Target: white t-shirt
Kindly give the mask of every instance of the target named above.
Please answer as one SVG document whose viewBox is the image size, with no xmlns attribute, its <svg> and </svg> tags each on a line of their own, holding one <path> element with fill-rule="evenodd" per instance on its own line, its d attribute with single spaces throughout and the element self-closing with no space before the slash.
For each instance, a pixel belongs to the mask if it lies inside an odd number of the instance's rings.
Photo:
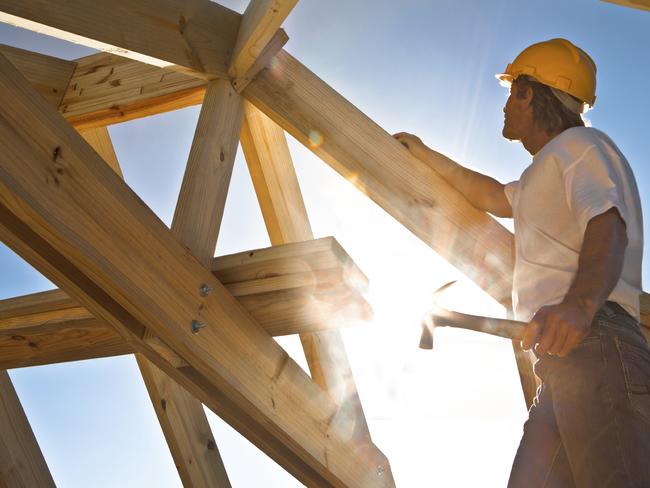
<svg viewBox="0 0 650 488">
<path fill-rule="evenodd" d="M 635 318 L 639 319 L 639 296 L 642 290 L 641 275 L 643 240 L 642 214 L 639 195 L 634 176 L 626 159 L 609 137 L 602 132 L 592 128 L 574 127 L 563 132 L 548 143 L 534 156 L 531 165 L 524 171 L 519 180 L 505 185 L 505 194 L 513 209 L 516 254 L 513 284 L 513 305 L 516 319 L 528 322 L 541 306 L 561 303 L 574 279 L 586 227 L 590 219 L 616 207 L 626 224 L 628 243 L 625 253 L 622 275 L 608 299 L 618 303 Z"/>
</svg>

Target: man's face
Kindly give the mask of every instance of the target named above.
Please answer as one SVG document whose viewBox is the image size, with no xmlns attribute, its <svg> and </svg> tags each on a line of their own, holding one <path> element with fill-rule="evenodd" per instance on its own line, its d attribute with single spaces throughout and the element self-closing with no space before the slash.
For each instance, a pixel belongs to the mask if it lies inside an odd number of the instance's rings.
<svg viewBox="0 0 650 488">
<path fill-rule="evenodd" d="M 515 92 L 516 88 L 511 87 L 510 94 L 503 109 L 504 113 L 504 125 L 502 133 L 504 137 L 510 140 L 521 140 L 522 136 L 529 127 L 532 121 L 532 109 L 530 103 L 532 96 L 532 90 L 529 89 L 524 98 L 519 98 Z"/>
</svg>

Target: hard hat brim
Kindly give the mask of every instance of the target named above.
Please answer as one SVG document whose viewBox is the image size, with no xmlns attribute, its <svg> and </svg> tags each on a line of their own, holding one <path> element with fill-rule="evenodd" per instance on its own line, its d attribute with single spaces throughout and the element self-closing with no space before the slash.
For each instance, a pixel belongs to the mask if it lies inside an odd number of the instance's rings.
<svg viewBox="0 0 650 488">
<path fill-rule="evenodd" d="M 495 74 L 495 78 L 498 80 L 500 85 L 504 87 L 509 88 L 514 80 L 513 76 L 507 73 L 498 73 L 500 74 Z"/>
</svg>

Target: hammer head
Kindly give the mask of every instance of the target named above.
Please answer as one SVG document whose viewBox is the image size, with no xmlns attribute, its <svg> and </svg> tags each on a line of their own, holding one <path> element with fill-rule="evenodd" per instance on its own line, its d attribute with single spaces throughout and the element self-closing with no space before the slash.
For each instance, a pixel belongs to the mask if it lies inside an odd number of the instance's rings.
<svg viewBox="0 0 650 488">
<path fill-rule="evenodd" d="M 432 296 L 433 306 L 426 314 L 422 322 L 422 331 L 419 346 L 422 349 L 433 349 L 433 332 L 435 325 L 432 316 L 437 308 L 437 301 L 439 296 L 450 287 L 458 280 L 453 280 L 436 289 Z"/>
</svg>

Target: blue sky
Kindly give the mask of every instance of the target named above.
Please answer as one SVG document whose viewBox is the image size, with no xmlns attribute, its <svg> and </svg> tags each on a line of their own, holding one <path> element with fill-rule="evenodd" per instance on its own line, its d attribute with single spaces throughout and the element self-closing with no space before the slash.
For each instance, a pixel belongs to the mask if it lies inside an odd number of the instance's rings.
<svg viewBox="0 0 650 488">
<path fill-rule="evenodd" d="M 508 92 L 493 78 L 524 46 L 546 39 L 565 36 L 590 53 L 598 65 L 598 102 L 588 116 L 594 126 L 608 133 L 627 156 L 636 174 L 648 225 L 650 140 L 646 129 L 647 88 L 650 77 L 650 13 L 592 0 L 555 1 L 502 0 L 370 1 L 302 0 L 283 26 L 291 38 L 285 48 L 391 133 L 404 130 L 420 135 L 427 144 L 462 163 L 506 181 L 516 179 L 531 159 L 521 146 L 502 139 L 502 107 Z M 434 352 L 417 351 L 418 325 L 433 290 L 459 274 L 438 256 L 291 138 L 290 147 L 316 237 L 334 235 L 370 278 L 369 298 L 377 315 L 372 323 L 344 330 L 343 335 L 374 440 L 389 457 L 399 486 L 504 486 L 526 413 L 508 341 L 455 331 L 440 331 Z M 16 370 L 10 372 L 56 482 L 62 487 L 178 487 L 180 483 L 133 358 L 124 357 Z M 110 127 L 110 132 L 128 183 L 166 223 L 170 222 L 198 114 L 197 107 Z M 224 254 L 270 245 L 241 153 L 236 163 L 216 254 Z M 233 486 L 287 487 L 299 484 L 211 413 L 210 419 Z M 5 248 L 0 246 L 0 298 L 51 288 L 51 284 Z M 91 54 L 89 50 L 0 25 L 0 42 L 69 59 Z M 448 298 L 450 306 L 478 314 L 503 314 L 499 307 L 463 278 Z M 304 359 L 294 336 L 279 341 L 303 365 Z M 231 0 L 223 4 L 242 12 L 247 2 Z M 647 289 L 650 271 L 646 261 L 642 270 Z"/>
</svg>

